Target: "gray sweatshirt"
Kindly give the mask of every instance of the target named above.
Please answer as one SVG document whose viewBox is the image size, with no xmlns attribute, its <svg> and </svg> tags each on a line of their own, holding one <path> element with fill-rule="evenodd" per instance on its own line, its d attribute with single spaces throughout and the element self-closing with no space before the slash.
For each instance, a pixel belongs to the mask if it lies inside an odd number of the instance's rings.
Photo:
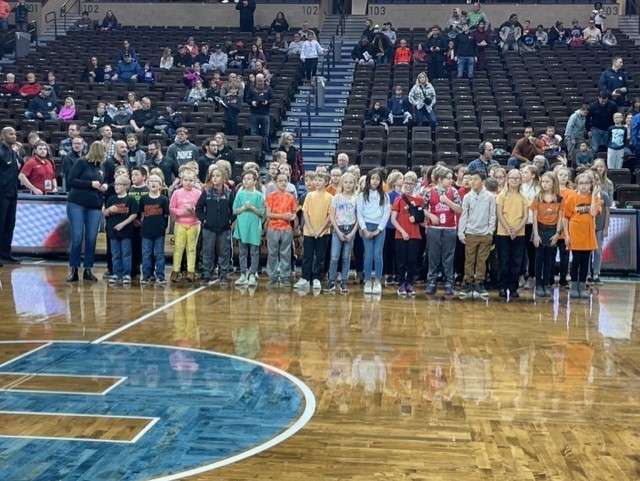
<svg viewBox="0 0 640 481">
<path fill-rule="evenodd" d="M 472 190 L 464 196 L 462 204 L 462 211 L 458 225 L 458 238 L 465 239 L 465 234 L 476 235 L 486 235 L 494 233 L 496 226 L 496 199 L 494 195 L 483 188 L 479 194 Z"/>
</svg>

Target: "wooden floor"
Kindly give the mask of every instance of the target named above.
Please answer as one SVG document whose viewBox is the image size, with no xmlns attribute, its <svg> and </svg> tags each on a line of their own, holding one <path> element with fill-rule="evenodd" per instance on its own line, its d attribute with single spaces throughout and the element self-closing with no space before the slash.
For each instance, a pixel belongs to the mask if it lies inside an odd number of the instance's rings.
<svg viewBox="0 0 640 481">
<path fill-rule="evenodd" d="M 288 372 L 308 386 L 316 401 L 314 417 L 292 436 L 262 452 L 217 469 L 190 476 L 191 480 L 359 481 L 384 480 L 511 481 L 640 480 L 640 283 L 608 281 L 587 299 L 567 300 L 567 292 L 556 290 L 554 298 L 536 304 L 528 291 L 517 301 L 504 303 L 493 292 L 490 301 L 433 298 L 398 299 L 391 288 L 385 288 L 381 299 L 366 298 L 354 284 L 349 295 L 300 293 L 266 288 L 263 278 L 256 290 L 172 287 L 109 287 L 102 281 L 96 284 L 66 284 L 64 265 L 24 265 L 0 268 L 0 365 L 11 366 L 11 360 L 36 356 L 46 341 L 75 341 L 58 347 L 129 343 L 169 346 L 194 349 L 234 355 L 268 364 Z M 112 388 L 115 394 L 121 378 L 132 384 L 141 380 L 99 368 L 92 376 L 76 381 L 43 367 L 42 375 L 23 379 L 1 368 L 0 412 L 26 391 L 83 391 L 87 402 Z M 24 481 L 7 475 L 17 450 L 25 447 L 24 435 L 57 437 L 47 418 L 39 413 L 59 410 L 32 402 L 24 407 L 28 414 L 0 414 L 0 462 L 0 473 L 12 481 Z M 102 440 L 128 441 L 154 435 L 151 418 L 132 411 L 113 431 L 99 416 L 85 423 L 55 416 L 54 426 L 66 433 L 76 429 L 78 438 L 100 436 Z M 57 479 L 125 479 L 118 474 L 84 472 L 79 468 Z M 189 367 L 176 371 L 181 390 L 190 386 Z M 148 479 L 160 476 L 142 470 L 126 479 Z M 200 396 L 195 394 L 180 401 L 186 410 Z M 29 478 L 49 480 L 40 467 Z M 158 384 L 146 370 L 147 388 Z M 130 346 L 130 364 L 141 363 Z M 113 408 L 100 414 L 123 414 Z M 48 459 L 66 455 L 57 450 Z"/>
</svg>

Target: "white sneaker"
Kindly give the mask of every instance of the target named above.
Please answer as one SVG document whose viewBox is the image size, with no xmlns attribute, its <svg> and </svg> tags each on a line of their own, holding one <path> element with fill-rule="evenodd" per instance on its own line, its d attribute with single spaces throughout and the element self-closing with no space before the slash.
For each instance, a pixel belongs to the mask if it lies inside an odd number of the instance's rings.
<svg viewBox="0 0 640 481">
<path fill-rule="evenodd" d="M 294 288 L 297 289 L 301 289 L 308 288 L 309 286 L 309 281 L 305 280 L 304 278 L 300 278 L 294 285 Z"/>
<path fill-rule="evenodd" d="M 321 283 L 321 281 L 317 279 L 316 278 L 313 282 L 313 289 L 320 289 L 322 288 Z"/>
<path fill-rule="evenodd" d="M 246 274 L 243 273 L 236 281 L 235 284 L 237 286 L 246 286 L 248 283 L 248 279 L 246 275 Z"/>
<path fill-rule="evenodd" d="M 251 274 L 248 276 L 248 280 L 247 282 L 248 286 L 256 286 L 257 284 L 257 278 L 255 274 Z"/>
<path fill-rule="evenodd" d="M 366 281 L 364 285 L 364 294 L 372 294 L 373 285 L 372 285 L 371 281 Z"/>
<path fill-rule="evenodd" d="M 381 294 L 382 290 L 382 287 L 380 281 L 376 280 L 377 281 L 374 281 L 371 293 L 374 294 Z"/>
</svg>

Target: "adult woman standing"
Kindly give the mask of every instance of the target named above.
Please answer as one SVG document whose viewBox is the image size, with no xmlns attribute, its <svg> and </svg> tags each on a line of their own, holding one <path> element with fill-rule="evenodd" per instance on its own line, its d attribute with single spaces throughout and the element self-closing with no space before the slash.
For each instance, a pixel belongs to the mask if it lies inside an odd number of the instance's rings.
<svg viewBox="0 0 640 481">
<path fill-rule="evenodd" d="M 284 151 L 287 155 L 287 162 L 291 168 L 291 182 L 298 187 L 299 182 L 304 175 L 304 166 L 301 151 L 296 148 L 293 144 L 294 140 L 293 134 L 289 132 L 284 132 L 280 137 L 278 151 Z"/>
<path fill-rule="evenodd" d="M 409 101 L 414 107 L 416 122 L 417 126 L 422 126 L 425 120 L 427 120 L 433 130 L 436 124 L 436 116 L 433 108 L 436 102 L 436 95 L 434 87 L 429 82 L 426 72 L 420 72 L 417 77 L 415 85 L 412 88 L 408 96 Z"/>
<path fill-rule="evenodd" d="M 311 77 L 316 75 L 317 71 L 317 65 L 319 56 L 324 54 L 325 50 L 317 41 L 314 32 L 310 30 L 307 34 L 306 38 L 302 46 L 300 57 L 304 64 L 306 84 L 311 85 Z"/>
<path fill-rule="evenodd" d="M 91 269 L 94 265 L 96 241 L 99 226 L 102 216 L 103 194 L 108 187 L 103 178 L 102 165 L 106 157 L 106 150 L 104 144 L 100 141 L 96 141 L 91 144 L 89 151 L 86 156 L 77 160 L 69 173 L 68 185 L 70 189 L 67 202 L 67 211 L 71 232 L 71 243 L 69 259 L 69 270 L 67 282 L 73 282 L 78 280 L 78 270 L 81 264 L 83 238 L 85 247 L 83 279 L 96 282 L 97 278 L 92 274 Z"/>
</svg>

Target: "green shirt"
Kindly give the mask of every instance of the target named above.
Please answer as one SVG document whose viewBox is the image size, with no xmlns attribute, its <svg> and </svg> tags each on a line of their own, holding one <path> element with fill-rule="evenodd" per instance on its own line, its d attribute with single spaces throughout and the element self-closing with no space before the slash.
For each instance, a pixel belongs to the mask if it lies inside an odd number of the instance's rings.
<svg viewBox="0 0 640 481">
<path fill-rule="evenodd" d="M 246 210 L 239 214 L 236 221 L 233 236 L 241 242 L 247 244 L 260 245 L 262 229 L 262 219 L 265 213 L 264 200 L 262 193 L 257 190 L 249 192 L 241 188 L 237 193 L 234 200 L 233 207 L 234 211 L 244 205 L 248 201 L 257 209 L 261 212 L 260 216 L 251 210 Z"/>
</svg>

